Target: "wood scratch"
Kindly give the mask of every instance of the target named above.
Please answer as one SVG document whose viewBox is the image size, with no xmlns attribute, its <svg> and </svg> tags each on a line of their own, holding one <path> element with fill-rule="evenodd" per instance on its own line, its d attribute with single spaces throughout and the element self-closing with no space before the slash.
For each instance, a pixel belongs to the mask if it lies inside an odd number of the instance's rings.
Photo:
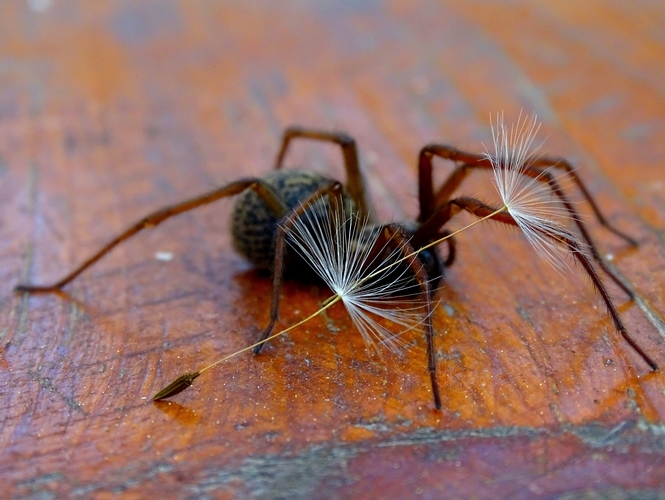
<svg viewBox="0 0 665 500">
<path fill-rule="evenodd" d="M 31 379 L 38 382 L 41 388 L 48 390 L 48 391 L 57 395 L 72 409 L 77 411 L 85 415 L 86 413 L 83 408 L 83 404 L 74 398 L 64 395 L 53 382 L 50 377 L 43 376 L 36 371 L 31 370 L 27 372 Z"/>
</svg>

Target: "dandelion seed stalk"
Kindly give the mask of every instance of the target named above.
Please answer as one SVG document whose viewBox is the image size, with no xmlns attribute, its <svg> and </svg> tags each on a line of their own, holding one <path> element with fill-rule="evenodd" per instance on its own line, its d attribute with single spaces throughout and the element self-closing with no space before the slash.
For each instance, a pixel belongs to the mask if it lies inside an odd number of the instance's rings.
<svg viewBox="0 0 665 500">
<path fill-rule="evenodd" d="M 338 296 L 333 296 L 325 300 L 325 305 L 311 315 L 297 323 L 281 331 L 276 333 L 261 341 L 237 351 L 216 361 L 193 373 L 186 373 L 177 378 L 170 384 L 154 395 L 153 400 L 156 401 L 168 398 L 181 392 L 191 386 L 194 379 L 210 369 L 229 359 L 252 349 L 257 346 L 276 338 L 298 327 L 312 319 L 342 299 Z"/>
</svg>

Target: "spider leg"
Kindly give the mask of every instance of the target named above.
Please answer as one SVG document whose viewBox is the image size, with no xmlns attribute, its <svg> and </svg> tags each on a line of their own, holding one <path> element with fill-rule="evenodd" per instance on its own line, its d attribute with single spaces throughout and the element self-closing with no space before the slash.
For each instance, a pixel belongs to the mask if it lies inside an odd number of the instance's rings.
<svg viewBox="0 0 665 500">
<path fill-rule="evenodd" d="M 418 221 L 425 222 L 437 208 L 444 205 L 473 169 L 492 170 L 492 165 L 486 157 L 462 152 L 447 146 L 431 144 L 424 147 L 420 152 L 419 170 L 421 182 L 421 189 L 425 190 L 421 197 L 421 214 Z M 633 300 L 636 295 L 611 268 L 605 263 L 596 245 L 578 213 L 568 197 L 548 168 L 559 168 L 565 170 L 578 187 L 597 218 L 600 224 L 633 246 L 637 245 L 636 241 L 611 225 L 602 213 L 592 196 L 571 165 L 564 159 L 541 157 L 528 160 L 523 174 L 549 185 L 552 191 L 558 198 L 577 226 L 584 241 L 590 249 L 593 257 L 607 275 Z M 432 178 L 432 156 L 437 156 L 457 162 L 461 162 L 444 182 L 437 192 L 433 193 Z"/>
<path fill-rule="evenodd" d="M 585 239 L 591 240 L 572 205 L 553 175 L 548 171 L 549 167 L 563 170 L 573 181 L 594 213 L 599 223 L 611 232 L 624 240 L 632 246 L 637 246 L 636 240 L 613 226 L 602 213 L 596 202 L 584 183 L 577 174 L 573 166 L 566 159 L 551 157 L 532 157 L 526 161 L 526 167 L 523 174 L 550 185 L 554 194 L 558 197 L 574 219 Z M 460 165 L 454 170 L 434 196 L 435 206 L 439 206 L 446 202 L 467 176 L 471 169 L 493 170 L 492 164 L 483 156 L 477 156 L 474 161 Z"/>
<path fill-rule="evenodd" d="M 581 245 L 572 233 L 568 236 L 552 232 L 545 229 L 540 229 L 541 234 L 566 247 L 582 266 L 592 281 L 602 298 L 618 332 L 654 371 L 658 370 L 658 366 L 653 360 L 630 336 L 604 284 L 587 256 L 584 252 Z M 486 217 L 493 213 L 496 209 L 473 198 L 461 197 L 449 201 L 425 223 L 421 227 L 414 236 L 412 241 L 416 248 L 427 243 L 427 235 L 434 233 L 456 215 L 463 211 L 467 212 L 479 218 Z M 511 215 L 506 212 L 501 212 L 492 216 L 491 219 L 512 226 L 518 226 Z"/>
<path fill-rule="evenodd" d="M 551 157 L 541 156 L 529 160 L 529 167 L 535 170 L 539 169 L 540 173 L 551 167 L 565 170 L 566 174 L 572 179 L 586 200 L 593 211 L 599 223 L 617 236 L 623 239 L 633 246 L 639 245 L 636 240 L 613 226 L 610 223 L 603 214 L 585 185 L 576 172 L 574 168 L 566 159 L 557 157 Z"/>
<path fill-rule="evenodd" d="M 238 194 L 247 189 L 253 189 L 259 196 L 270 210 L 277 216 L 283 215 L 286 211 L 286 207 L 269 186 L 262 179 L 252 178 L 246 178 L 231 183 L 211 191 L 176 204 L 170 205 L 151 213 L 138 221 L 108 242 L 78 267 L 57 282 L 47 285 L 18 284 L 15 288 L 16 292 L 56 292 L 73 280 L 84 271 L 95 263 L 120 243 L 132 237 L 144 229 L 153 227 L 174 216 L 213 202 L 223 198 Z"/>
<path fill-rule="evenodd" d="M 434 334 L 432 322 L 432 300 L 429 282 L 430 280 L 427 271 L 419 259 L 403 229 L 400 225 L 393 223 L 383 226 L 382 237 L 389 245 L 396 245 L 400 253 L 402 258 L 409 256 L 406 261 L 417 281 L 420 289 L 419 298 L 425 306 L 425 311 L 424 326 L 427 345 L 427 351 L 428 369 L 430 377 L 434 403 L 437 410 L 441 409 L 441 398 L 436 373 L 436 363 L 434 345 Z"/>
<path fill-rule="evenodd" d="M 282 168 L 285 155 L 292 140 L 297 138 L 301 138 L 333 143 L 341 146 L 347 178 L 345 187 L 346 191 L 356 203 L 359 215 L 363 217 L 373 215 L 365 188 L 365 183 L 359 165 L 357 146 L 355 140 L 349 135 L 342 132 L 326 131 L 296 126 L 291 126 L 284 130 L 281 146 L 275 162 L 275 169 Z"/>
<path fill-rule="evenodd" d="M 341 209 L 338 201 L 341 197 L 343 190 L 342 184 L 337 181 L 331 181 L 318 188 L 315 192 L 310 195 L 297 207 L 290 211 L 279 220 L 275 241 L 275 252 L 273 274 L 272 298 L 269 323 L 262 333 L 257 342 L 259 344 L 253 350 L 254 354 L 259 354 L 264 345 L 263 341 L 268 338 L 271 334 L 278 318 L 280 299 L 280 295 L 284 272 L 284 266 L 286 247 L 286 234 L 292 228 L 294 221 L 304 213 L 310 205 L 325 196 L 329 197 L 331 210 Z"/>
<path fill-rule="evenodd" d="M 445 230 L 438 233 L 437 238 L 438 239 L 446 238 L 446 242 L 448 246 L 448 254 L 445 261 L 441 264 L 445 267 L 450 267 L 454 263 L 456 256 L 456 241 L 454 237 L 450 236 L 450 231 Z"/>
<path fill-rule="evenodd" d="M 435 213 L 437 205 L 436 200 L 443 189 L 442 187 L 435 197 L 433 181 L 433 157 L 435 156 L 458 163 L 462 163 L 469 166 L 485 162 L 491 169 L 491 166 L 482 155 L 476 155 L 464 152 L 450 146 L 435 144 L 428 144 L 422 148 L 419 154 L 418 166 L 419 182 L 419 198 L 420 212 L 417 221 L 422 223 L 426 221 Z M 450 191 L 449 195 L 459 186 L 468 173 L 464 170 L 458 172 L 459 168 L 452 173 L 447 182 L 454 183 L 454 187 Z"/>
</svg>

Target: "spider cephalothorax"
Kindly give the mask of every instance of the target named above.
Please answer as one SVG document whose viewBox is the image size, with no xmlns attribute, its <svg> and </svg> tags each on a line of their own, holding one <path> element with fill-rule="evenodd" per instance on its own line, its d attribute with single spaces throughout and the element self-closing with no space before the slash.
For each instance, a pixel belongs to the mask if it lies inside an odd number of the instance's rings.
<svg viewBox="0 0 665 500">
<path fill-rule="evenodd" d="M 596 264 L 632 298 L 633 293 L 606 265 L 573 206 L 553 173 L 561 172 L 575 184 L 601 224 L 633 246 L 635 241 L 610 225 L 567 160 L 527 154 L 536 128 L 535 116 L 532 121 L 518 121 L 517 128 L 506 129 L 500 119 L 494 134 L 496 152 L 481 154 L 467 153 L 446 145 L 430 144 L 420 150 L 418 166 L 420 213 L 416 222 L 378 224 L 371 220 L 354 140 L 345 134 L 292 127 L 285 131 L 275 166 L 276 170 L 262 178 L 244 178 L 197 197 L 159 210 L 143 218 L 107 244 L 62 280 L 48 286 L 18 285 L 20 291 L 58 291 L 118 244 L 145 228 L 152 227 L 175 215 L 229 196 L 238 195 L 232 218 L 233 246 L 258 268 L 273 270 L 273 289 L 269 323 L 253 348 L 256 354 L 271 334 L 278 316 L 282 280 L 285 272 L 295 277 L 302 277 L 314 271 L 344 303 L 367 343 L 374 346 L 374 338 L 389 346 L 398 341 L 367 315 L 375 306 L 361 302 L 369 296 L 391 299 L 403 292 L 420 304 L 417 324 L 424 330 L 427 343 L 427 360 L 435 406 L 441 407 L 436 371 L 433 328 L 431 319 L 433 292 L 445 268 L 455 260 L 455 244 L 445 225 L 460 212 L 521 228 L 534 246 L 545 253 L 556 265 L 556 253 L 560 250 L 579 262 L 599 292 L 620 334 L 655 371 L 657 365 L 629 335 L 595 268 Z M 341 147 L 347 176 L 345 184 L 313 172 L 281 169 L 290 142 L 297 137 L 335 143 Z M 492 171 L 504 206 L 492 207 L 474 198 L 452 196 L 472 170 Z M 579 235 L 552 221 L 529 196 L 544 190 L 556 199 L 560 210 L 577 224 Z M 453 162 L 456 168 L 437 190 L 431 177 L 435 156 Z M 156 395 L 155 399 L 165 398 L 185 390 L 204 370 L 183 375 Z M 411 311 L 388 307 L 386 316 L 399 324 Z M 445 262 L 438 255 L 436 245 L 444 239 L 449 246 Z M 349 268 L 358 273 L 351 280 Z M 296 251 L 286 251 L 289 244 Z"/>
</svg>

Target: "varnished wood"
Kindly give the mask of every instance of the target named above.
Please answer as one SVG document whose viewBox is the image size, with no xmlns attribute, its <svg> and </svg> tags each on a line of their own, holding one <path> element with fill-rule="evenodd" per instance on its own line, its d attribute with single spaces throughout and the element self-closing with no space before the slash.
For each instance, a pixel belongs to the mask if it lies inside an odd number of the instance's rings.
<svg viewBox="0 0 665 500">
<path fill-rule="evenodd" d="M 603 303 L 581 271 L 560 276 L 538 260 L 517 232 L 485 224 L 457 236 L 455 265 L 448 268 L 433 319 L 442 411 L 433 412 L 423 338 L 415 331 L 403 356 L 370 357 L 341 305 L 267 346 L 259 356 L 241 355 L 208 372 L 172 402 L 153 403 L 150 396 L 178 375 L 250 344 L 268 321 L 271 281 L 233 253 L 229 233 L 230 202 L 223 201 L 178 216 L 121 244 L 58 295 L 14 295 L 17 282 L 53 282 L 141 215 L 241 178 L 261 176 L 272 169 L 283 127 L 293 123 L 324 130 L 343 130 L 355 137 L 378 220 L 414 220 L 418 214 L 418 150 L 432 141 L 479 153 L 490 141 L 489 114 L 504 110 L 506 119 L 534 109 L 543 121 L 544 153 L 564 157 L 575 165 L 608 220 L 640 243 L 634 249 L 594 221 L 592 211 L 577 204 L 603 256 L 661 318 L 665 310 L 664 176 L 665 52 L 660 34 L 665 11 L 659 2 L 433 2 L 89 2 L 0 2 L 0 438 L 0 477 L 7 497 L 249 497 L 331 498 L 352 497 L 555 498 L 562 495 L 661 491 L 665 487 L 664 374 L 649 372 L 638 355 L 616 342 L 612 319 L 601 313 Z M 610 286 L 626 326 L 659 365 L 665 365 L 664 337 L 635 302 L 622 302 L 620 289 Z M 300 141 L 291 145 L 285 166 L 310 168 L 342 180 L 346 177 L 337 146 Z M 330 294 L 317 286 L 286 281 L 277 328 L 293 324 L 315 310 Z M 495 204 L 499 199 L 486 175 L 470 175 L 456 194 Z M 453 169 L 442 165 L 439 181 Z"/>
</svg>

